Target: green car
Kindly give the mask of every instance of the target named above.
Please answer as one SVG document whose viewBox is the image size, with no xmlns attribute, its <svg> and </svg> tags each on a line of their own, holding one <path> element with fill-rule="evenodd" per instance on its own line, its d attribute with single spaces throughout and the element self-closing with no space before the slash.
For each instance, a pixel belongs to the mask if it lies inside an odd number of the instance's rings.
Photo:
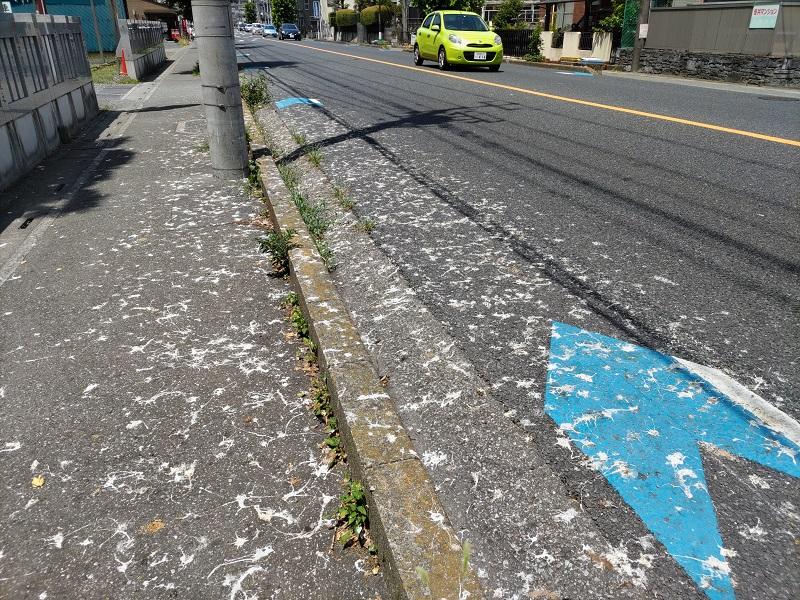
<svg viewBox="0 0 800 600">
<path fill-rule="evenodd" d="M 416 65 L 422 65 L 425 59 L 437 61 L 440 69 L 445 70 L 451 65 L 488 66 L 490 70 L 497 71 L 502 61 L 503 50 L 500 36 L 492 32 L 480 16 L 472 12 L 444 10 L 427 15 L 417 32 L 414 47 L 414 61 Z"/>
</svg>

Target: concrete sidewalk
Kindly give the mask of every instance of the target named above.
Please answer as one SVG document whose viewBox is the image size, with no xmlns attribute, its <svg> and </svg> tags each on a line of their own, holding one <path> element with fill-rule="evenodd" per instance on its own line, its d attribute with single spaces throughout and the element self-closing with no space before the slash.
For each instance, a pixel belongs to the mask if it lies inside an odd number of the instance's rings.
<svg viewBox="0 0 800 600">
<path fill-rule="evenodd" d="M 211 178 L 198 78 L 191 75 L 197 53 L 191 48 L 160 78 L 127 95 L 123 109 L 104 114 L 103 126 L 77 140 L 0 198 L 0 380 L 0 466 L 4 475 L 0 491 L 0 599 L 45 598 L 387 598 L 382 575 L 372 576 L 367 555 L 333 547 L 329 519 L 336 510 L 345 472 L 341 466 L 329 471 L 318 446 L 325 435 L 303 398 L 309 379 L 298 369 L 297 348 L 279 305 L 290 290 L 286 281 L 269 277 L 270 263 L 257 247 L 259 205 L 235 185 Z"/>
</svg>

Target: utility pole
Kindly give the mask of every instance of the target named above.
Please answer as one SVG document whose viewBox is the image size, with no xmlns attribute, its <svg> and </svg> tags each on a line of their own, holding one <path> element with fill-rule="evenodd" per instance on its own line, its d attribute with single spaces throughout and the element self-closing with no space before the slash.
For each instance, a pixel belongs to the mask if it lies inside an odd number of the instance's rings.
<svg viewBox="0 0 800 600">
<path fill-rule="evenodd" d="M 230 0 L 191 0 L 196 42 L 199 50 L 202 99 L 206 114 L 212 167 L 215 177 L 231 180 L 246 177 L 248 168 L 248 158 L 240 87 L 236 56 Z"/>
<path fill-rule="evenodd" d="M 641 25 L 649 23 L 650 4 L 651 0 L 640 0 L 640 7 L 638 23 L 632 56 L 631 71 L 635 72 L 639 71 L 641 53 L 647 38 L 640 37 Z"/>
</svg>

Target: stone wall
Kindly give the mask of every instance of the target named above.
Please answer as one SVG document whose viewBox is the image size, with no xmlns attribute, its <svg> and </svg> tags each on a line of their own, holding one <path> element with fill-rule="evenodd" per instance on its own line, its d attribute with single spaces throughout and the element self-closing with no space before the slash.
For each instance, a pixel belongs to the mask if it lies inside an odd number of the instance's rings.
<svg viewBox="0 0 800 600">
<path fill-rule="evenodd" d="M 677 50 L 644 48 L 640 60 L 640 72 L 647 73 L 666 74 L 759 85 L 800 88 L 800 57 L 784 58 L 735 54 L 720 54 Z M 620 49 L 619 63 L 628 71 L 631 65 L 632 49 Z"/>
</svg>

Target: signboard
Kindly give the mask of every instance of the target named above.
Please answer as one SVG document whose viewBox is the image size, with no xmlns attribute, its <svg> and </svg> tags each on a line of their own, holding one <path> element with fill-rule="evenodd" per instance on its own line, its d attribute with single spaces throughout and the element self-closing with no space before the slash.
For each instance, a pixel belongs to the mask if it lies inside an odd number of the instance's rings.
<svg viewBox="0 0 800 600">
<path fill-rule="evenodd" d="M 5 1 L 1 3 L 0 4 L 0 13 L 11 13 L 12 11 L 11 5 L 10 1 Z"/>
<path fill-rule="evenodd" d="M 649 25 L 648 23 L 643 23 L 639 25 L 639 38 L 643 38 L 641 39 L 647 38 L 648 31 Z"/>
<path fill-rule="evenodd" d="M 752 10 L 749 26 L 750 29 L 774 29 L 775 27 L 780 8 L 779 4 L 755 5 Z"/>
<path fill-rule="evenodd" d="M 312 4 L 312 15 L 314 19 L 319 19 L 320 17 L 320 4 L 318 0 L 314 0 Z"/>
</svg>

